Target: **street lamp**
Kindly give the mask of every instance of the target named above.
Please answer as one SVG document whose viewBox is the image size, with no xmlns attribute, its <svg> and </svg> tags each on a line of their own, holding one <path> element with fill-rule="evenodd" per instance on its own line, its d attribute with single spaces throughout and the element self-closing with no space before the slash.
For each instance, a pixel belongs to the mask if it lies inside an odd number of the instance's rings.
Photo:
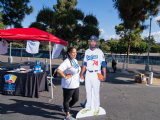
<svg viewBox="0 0 160 120">
<path fill-rule="evenodd" d="M 147 63 L 145 67 L 145 71 L 149 71 L 149 58 L 150 46 L 150 41 L 151 29 L 151 24 L 152 18 L 150 18 L 150 26 L 149 35 L 149 39 L 148 52 L 148 59 Z"/>
</svg>

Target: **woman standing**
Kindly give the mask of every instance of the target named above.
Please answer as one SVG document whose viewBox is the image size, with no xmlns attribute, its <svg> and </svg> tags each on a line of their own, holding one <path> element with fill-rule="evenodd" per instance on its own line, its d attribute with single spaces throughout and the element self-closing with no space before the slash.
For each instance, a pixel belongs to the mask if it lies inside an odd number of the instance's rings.
<svg viewBox="0 0 160 120">
<path fill-rule="evenodd" d="M 67 54 L 68 58 L 65 59 L 60 65 L 57 70 L 57 72 L 62 78 L 61 85 L 63 89 L 63 104 L 64 110 L 66 114 L 65 118 L 63 119 L 66 120 L 77 120 L 71 116 L 69 110 L 78 100 L 79 98 L 79 83 L 80 79 L 79 75 L 81 70 L 80 66 L 78 64 L 77 60 L 75 59 L 77 54 L 76 48 L 72 47 L 70 47 L 69 49 L 68 47 Z M 70 102 L 70 98 L 72 98 L 71 100 Z"/>
<path fill-rule="evenodd" d="M 115 74 L 116 71 L 116 64 L 117 64 L 115 60 L 112 61 L 112 67 Z"/>
</svg>

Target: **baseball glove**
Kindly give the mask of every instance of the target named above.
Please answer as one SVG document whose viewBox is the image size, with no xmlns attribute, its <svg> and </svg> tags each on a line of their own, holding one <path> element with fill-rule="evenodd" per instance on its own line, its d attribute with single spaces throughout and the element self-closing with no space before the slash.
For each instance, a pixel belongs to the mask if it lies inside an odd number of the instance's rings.
<svg viewBox="0 0 160 120">
<path fill-rule="evenodd" d="M 103 75 L 99 73 L 97 73 L 98 77 L 99 80 L 102 81 L 103 81 Z"/>
</svg>

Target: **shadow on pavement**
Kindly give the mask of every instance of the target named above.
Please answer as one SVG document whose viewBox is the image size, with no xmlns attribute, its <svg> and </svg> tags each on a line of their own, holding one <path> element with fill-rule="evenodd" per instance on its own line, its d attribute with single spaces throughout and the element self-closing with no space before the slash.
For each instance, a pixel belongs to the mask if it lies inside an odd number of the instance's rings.
<svg viewBox="0 0 160 120">
<path fill-rule="evenodd" d="M 26 115 L 39 116 L 44 118 L 61 119 L 63 118 L 57 117 L 58 115 L 63 116 L 64 116 L 64 113 L 61 112 L 62 106 L 57 105 L 53 104 L 46 103 L 33 101 L 27 101 L 15 99 L 9 99 L 11 100 L 16 102 L 17 103 L 7 104 L 2 103 L 1 106 L 2 111 L 1 112 L 2 115 L 6 114 L 17 113 L 23 114 Z M 74 115 L 76 115 L 78 111 L 72 110 L 71 109 L 71 113 Z M 56 112 L 53 112 L 54 111 Z"/>
<path fill-rule="evenodd" d="M 111 73 L 107 72 L 106 77 L 106 81 L 104 81 L 112 84 L 135 84 L 134 77 L 135 76 L 129 73 L 121 73 L 115 72 L 117 73 Z"/>
</svg>

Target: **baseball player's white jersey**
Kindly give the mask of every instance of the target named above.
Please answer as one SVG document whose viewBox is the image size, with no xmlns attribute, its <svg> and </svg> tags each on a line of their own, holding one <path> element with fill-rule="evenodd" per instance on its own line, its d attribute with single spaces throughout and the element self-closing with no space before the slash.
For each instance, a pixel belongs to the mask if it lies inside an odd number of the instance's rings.
<svg viewBox="0 0 160 120">
<path fill-rule="evenodd" d="M 97 110 L 101 109 L 100 108 L 100 101 L 99 92 L 100 84 L 100 80 L 98 79 L 97 72 L 101 74 L 101 65 L 104 67 L 102 68 L 106 67 L 105 62 L 105 60 L 103 52 L 99 49 L 96 48 L 95 50 L 87 49 L 85 53 L 84 61 L 84 65 L 85 65 L 87 70 L 86 71 L 85 80 L 85 84 L 87 96 L 87 102 L 85 107 L 88 109 L 91 109 L 92 93 L 92 88 L 93 86 L 94 98 L 94 108 Z"/>
</svg>

